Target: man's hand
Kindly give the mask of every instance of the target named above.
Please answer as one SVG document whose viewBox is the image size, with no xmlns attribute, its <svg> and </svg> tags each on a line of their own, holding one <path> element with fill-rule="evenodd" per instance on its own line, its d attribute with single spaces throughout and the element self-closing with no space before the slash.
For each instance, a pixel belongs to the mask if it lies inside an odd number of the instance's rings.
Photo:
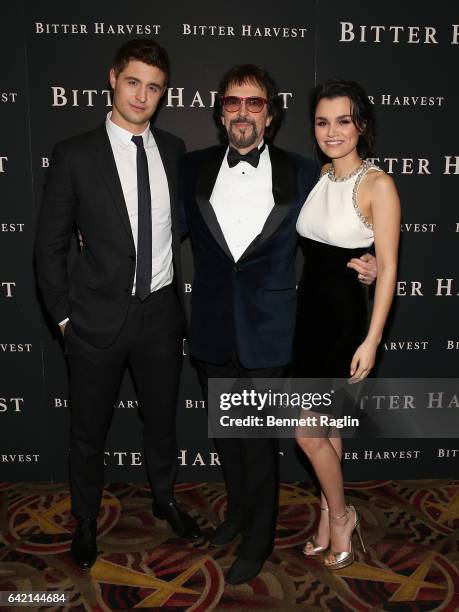
<svg viewBox="0 0 459 612">
<path fill-rule="evenodd" d="M 358 275 L 358 278 L 361 283 L 369 286 L 374 282 L 377 277 L 377 263 L 376 259 L 372 254 L 367 253 L 358 258 L 354 258 L 350 260 L 347 264 L 347 266 L 357 271 Z"/>
</svg>

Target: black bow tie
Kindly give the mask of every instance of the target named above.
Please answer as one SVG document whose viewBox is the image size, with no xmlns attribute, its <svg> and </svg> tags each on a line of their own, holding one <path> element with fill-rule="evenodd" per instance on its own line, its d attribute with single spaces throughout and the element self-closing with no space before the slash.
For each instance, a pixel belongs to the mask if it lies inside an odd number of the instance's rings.
<svg viewBox="0 0 459 612">
<path fill-rule="evenodd" d="M 260 156 L 263 151 L 265 147 L 264 143 L 261 148 L 255 148 L 250 151 L 244 155 L 240 153 L 234 148 L 230 146 L 227 157 L 228 164 L 230 168 L 234 167 L 241 161 L 245 161 L 252 165 L 253 167 L 257 168 L 259 163 Z"/>
</svg>

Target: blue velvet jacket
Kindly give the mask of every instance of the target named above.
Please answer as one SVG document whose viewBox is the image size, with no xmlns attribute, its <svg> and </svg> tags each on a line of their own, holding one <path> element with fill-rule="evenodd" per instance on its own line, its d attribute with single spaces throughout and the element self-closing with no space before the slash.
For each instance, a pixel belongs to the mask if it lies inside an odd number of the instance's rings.
<svg viewBox="0 0 459 612">
<path fill-rule="evenodd" d="M 226 150 L 226 146 L 217 146 L 187 154 L 184 161 L 183 182 L 183 199 L 186 224 L 182 231 L 190 233 L 194 257 L 194 278 L 192 290 L 190 341 L 191 354 L 200 360 L 216 364 L 226 363 L 235 352 L 244 367 L 254 369 L 287 365 L 291 360 L 296 314 L 296 290 L 295 257 L 297 244 L 296 223 L 301 207 L 319 175 L 319 166 L 314 162 L 272 146 L 269 147 L 272 169 L 272 187 L 275 204 L 267 219 L 261 232 L 252 242 L 238 261 L 234 261 L 209 200 Z"/>
</svg>

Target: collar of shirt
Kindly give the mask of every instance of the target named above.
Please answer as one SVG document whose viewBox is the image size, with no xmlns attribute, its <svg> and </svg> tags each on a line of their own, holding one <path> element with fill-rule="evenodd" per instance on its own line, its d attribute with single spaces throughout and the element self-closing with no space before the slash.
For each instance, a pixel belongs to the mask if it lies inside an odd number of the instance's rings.
<svg viewBox="0 0 459 612">
<path fill-rule="evenodd" d="M 247 162 L 242 161 L 233 167 L 231 169 L 228 164 L 227 158 L 229 147 L 227 149 L 224 160 L 225 170 L 230 173 L 238 176 L 242 174 L 247 175 L 251 175 L 255 173 L 260 166 L 264 161 L 269 159 L 268 145 L 266 145 L 264 150 L 260 156 L 260 162 L 257 168 L 253 167 L 252 165 Z M 263 139 L 259 144 L 257 148 L 260 149 L 264 143 Z"/>
<path fill-rule="evenodd" d="M 118 142 L 126 147 L 137 149 L 136 145 L 132 141 L 132 135 L 138 135 L 142 136 L 145 148 L 149 148 L 156 145 L 153 135 L 150 128 L 150 123 L 147 127 L 141 134 L 135 134 L 115 124 L 111 119 L 111 111 L 107 113 L 105 124 L 107 132 L 111 137 L 115 138 Z"/>
</svg>

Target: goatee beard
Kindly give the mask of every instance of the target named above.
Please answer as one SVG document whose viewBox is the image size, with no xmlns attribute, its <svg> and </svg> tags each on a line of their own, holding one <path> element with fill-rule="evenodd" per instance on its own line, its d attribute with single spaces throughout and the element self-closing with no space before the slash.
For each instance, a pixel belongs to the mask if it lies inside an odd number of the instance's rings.
<svg viewBox="0 0 459 612">
<path fill-rule="evenodd" d="M 244 119 L 234 118 L 230 124 L 230 128 L 228 132 L 228 136 L 229 142 L 233 147 L 241 149 L 250 147 L 257 141 L 258 135 L 257 131 L 256 126 L 253 122 Z M 243 132 L 236 133 L 233 128 L 238 121 L 243 121 L 247 122 L 252 129 L 249 129 L 249 127 Z"/>
</svg>

